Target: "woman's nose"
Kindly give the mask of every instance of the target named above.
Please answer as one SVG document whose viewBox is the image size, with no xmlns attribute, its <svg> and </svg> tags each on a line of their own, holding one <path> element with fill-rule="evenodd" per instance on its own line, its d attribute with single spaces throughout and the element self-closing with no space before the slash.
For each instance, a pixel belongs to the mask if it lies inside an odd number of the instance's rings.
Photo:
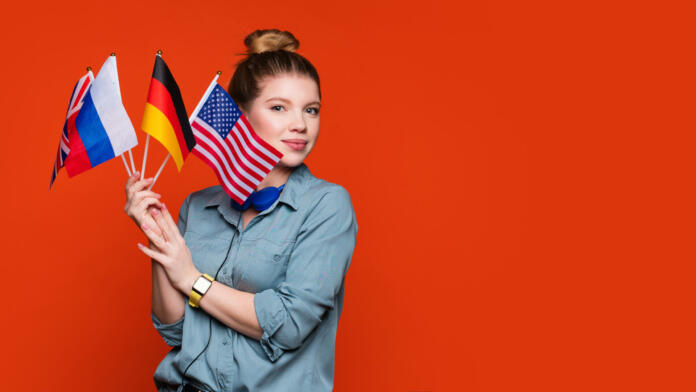
<svg viewBox="0 0 696 392">
<path fill-rule="evenodd" d="M 300 112 L 300 114 L 294 117 L 294 121 L 291 125 L 290 129 L 294 131 L 303 132 L 307 129 L 307 126 L 303 115 Z"/>
</svg>

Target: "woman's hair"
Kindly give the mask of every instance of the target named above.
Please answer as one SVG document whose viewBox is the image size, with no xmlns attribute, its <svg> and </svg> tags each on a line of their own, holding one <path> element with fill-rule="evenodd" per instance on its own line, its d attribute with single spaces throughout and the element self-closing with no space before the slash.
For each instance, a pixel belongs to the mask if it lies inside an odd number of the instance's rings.
<svg viewBox="0 0 696 392">
<path fill-rule="evenodd" d="M 244 43 L 247 48 L 246 57 L 239 62 L 228 87 L 228 92 L 236 103 L 244 109 L 248 109 L 250 104 L 260 94 L 259 83 L 264 77 L 285 74 L 296 74 L 306 76 L 314 80 L 319 90 L 319 95 L 321 99 L 319 76 L 314 66 L 302 55 L 295 53 L 299 46 L 299 42 L 290 32 L 273 29 L 255 30 L 245 38 Z"/>
</svg>

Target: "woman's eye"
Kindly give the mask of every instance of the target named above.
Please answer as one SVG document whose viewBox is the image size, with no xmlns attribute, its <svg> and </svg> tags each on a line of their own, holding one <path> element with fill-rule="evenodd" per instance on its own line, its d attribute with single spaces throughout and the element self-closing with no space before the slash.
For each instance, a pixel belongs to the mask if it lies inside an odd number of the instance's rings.
<svg viewBox="0 0 696 392">
<path fill-rule="evenodd" d="M 272 105 L 272 110 L 276 110 L 278 111 L 282 110 L 283 107 L 280 105 L 274 105 L 273 107 Z"/>
<path fill-rule="evenodd" d="M 309 113 L 316 115 L 319 114 L 319 109 L 317 108 L 308 108 Z"/>
</svg>

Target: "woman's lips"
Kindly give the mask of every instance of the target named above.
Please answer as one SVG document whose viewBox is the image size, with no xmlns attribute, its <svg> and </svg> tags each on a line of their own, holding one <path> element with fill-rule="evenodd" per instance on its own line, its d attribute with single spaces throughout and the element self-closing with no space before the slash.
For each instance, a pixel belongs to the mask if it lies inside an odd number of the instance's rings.
<svg viewBox="0 0 696 392">
<path fill-rule="evenodd" d="M 307 142 L 294 141 L 290 140 L 284 140 L 282 141 L 293 149 L 297 151 L 301 151 L 302 150 L 306 147 L 307 143 Z"/>
</svg>

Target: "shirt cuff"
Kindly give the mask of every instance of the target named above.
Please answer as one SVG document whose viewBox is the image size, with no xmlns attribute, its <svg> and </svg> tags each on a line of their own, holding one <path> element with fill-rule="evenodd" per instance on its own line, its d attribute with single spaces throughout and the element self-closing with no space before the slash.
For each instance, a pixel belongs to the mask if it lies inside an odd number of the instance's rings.
<svg viewBox="0 0 696 392">
<path fill-rule="evenodd" d="M 275 362 L 285 351 L 270 339 L 283 324 L 287 316 L 285 307 L 280 299 L 273 289 L 268 289 L 254 295 L 254 304 L 257 317 L 259 324 L 263 331 L 260 341 L 261 346 L 271 362 Z"/>
<path fill-rule="evenodd" d="M 183 327 L 184 319 L 186 317 L 182 316 L 178 321 L 170 324 L 165 324 L 160 321 L 155 315 L 151 309 L 151 317 L 154 326 L 163 339 L 168 345 L 172 347 L 176 347 L 181 346 L 182 342 Z"/>
</svg>

